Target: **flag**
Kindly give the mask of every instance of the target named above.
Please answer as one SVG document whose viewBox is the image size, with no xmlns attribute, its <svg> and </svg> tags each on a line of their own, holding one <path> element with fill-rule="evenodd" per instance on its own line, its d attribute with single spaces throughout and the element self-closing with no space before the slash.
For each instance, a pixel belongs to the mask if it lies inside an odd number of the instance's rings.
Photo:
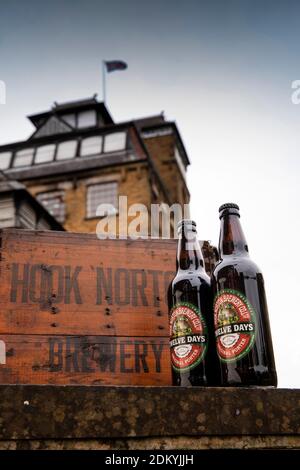
<svg viewBox="0 0 300 470">
<path fill-rule="evenodd" d="M 126 62 L 117 60 L 113 60 L 115 61 L 105 61 L 106 68 L 107 72 L 112 72 L 116 70 L 124 70 L 128 67 Z"/>
</svg>

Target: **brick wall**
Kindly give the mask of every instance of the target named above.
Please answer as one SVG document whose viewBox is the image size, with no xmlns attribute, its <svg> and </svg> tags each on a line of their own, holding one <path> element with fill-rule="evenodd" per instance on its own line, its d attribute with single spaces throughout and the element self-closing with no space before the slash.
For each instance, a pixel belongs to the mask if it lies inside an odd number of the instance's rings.
<svg viewBox="0 0 300 470">
<path fill-rule="evenodd" d="M 63 191 L 66 212 L 64 226 L 67 231 L 76 232 L 95 232 L 99 218 L 87 218 L 87 187 L 92 184 L 117 181 L 119 196 L 124 195 L 128 196 L 128 206 L 137 203 L 144 204 L 150 210 L 150 204 L 155 203 L 159 204 L 165 202 L 170 204 L 177 203 L 182 205 L 189 203 L 189 193 L 185 181 L 175 157 L 176 136 L 171 133 L 166 135 L 157 135 L 143 139 L 150 156 L 150 161 L 146 160 L 129 164 L 91 170 L 85 170 L 80 173 L 69 173 L 58 175 L 43 177 L 39 179 L 30 179 L 24 182 L 32 195 L 36 196 L 40 193 L 55 191 Z M 142 143 L 133 128 L 130 128 L 130 136 L 134 152 L 137 157 L 145 158 L 145 153 Z M 119 221 L 117 217 L 117 236 Z M 122 226 L 127 223 L 123 221 Z"/>
<path fill-rule="evenodd" d="M 67 231 L 78 232 L 94 232 L 99 218 L 87 219 L 86 214 L 86 200 L 87 186 L 93 184 L 117 181 L 118 183 L 119 196 L 123 195 L 127 195 L 128 199 L 128 205 L 136 203 L 141 203 L 149 207 L 151 202 L 151 191 L 149 179 L 148 165 L 143 163 L 104 169 L 71 178 L 70 175 L 49 178 L 48 180 L 30 181 L 24 182 L 33 196 L 43 192 L 62 190 L 65 192 L 66 216 L 64 226 Z"/>
<path fill-rule="evenodd" d="M 175 145 L 175 136 L 172 134 L 165 135 L 145 138 L 144 141 L 145 145 L 153 160 L 159 172 L 161 178 L 167 189 L 171 199 L 172 203 L 176 202 L 182 204 L 189 204 L 189 194 L 186 183 L 177 164 L 174 153 Z"/>
</svg>

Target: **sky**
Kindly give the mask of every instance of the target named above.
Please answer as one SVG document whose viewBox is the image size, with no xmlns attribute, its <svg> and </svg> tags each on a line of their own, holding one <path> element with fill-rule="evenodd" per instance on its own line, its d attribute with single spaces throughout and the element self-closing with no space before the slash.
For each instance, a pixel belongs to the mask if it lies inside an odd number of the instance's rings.
<svg viewBox="0 0 300 470">
<path fill-rule="evenodd" d="M 271 326 L 280 387 L 300 387 L 300 350 L 299 346 L 300 310 L 296 299 L 300 256 L 298 247 L 299 231 L 300 106 L 292 102 L 292 82 L 300 78 L 299 44 L 300 36 L 300 3 L 296 1 L 242 0 L 173 1 L 118 0 L 105 1 L 85 0 L 40 2 L 32 0 L 7 2 L 0 0 L 0 79 L 6 83 L 7 103 L 0 106 L 0 144 L 26 139 L 34 130 L 25 116 L 49 109 L 54 101 L 61 102 L 92 96 L 95 92 L 102 99 L 101 60 L 121 59 L 128 63 L 128 70 L 109 74 L 107 81 L 107 105 L 116 122 L 163 112 L 167 119 L 176 121 L 191 161 L 188 173 L 188 183 L 191 194 L 191 215 L 197 221 L 199 237 L 218 243 L 219 228 L 218 207 L 225 202 L 237 202 L 241 210 L 241 220 L 248 243 L 251 257 L 261 268 L 265 278 Z"/>
</svg>

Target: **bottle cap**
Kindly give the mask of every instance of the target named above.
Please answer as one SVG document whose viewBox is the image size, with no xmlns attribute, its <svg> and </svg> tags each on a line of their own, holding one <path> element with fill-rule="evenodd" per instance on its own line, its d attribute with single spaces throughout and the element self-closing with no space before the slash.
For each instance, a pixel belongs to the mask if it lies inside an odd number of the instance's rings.
<svg viewBox="0 0 300 470">
<path fill-rule="evenodd" d="M 177 227 L 179 228 L 183 225 L 192 225 L 196 227 L 196 222 L 190 219 L 183 219 L 178 222 Z"/>
<path fill-rule="evenodd" d="M 239 210 L 239 206 L 237 204 L 233 203 L 226 203 L 222 205 L 219 208 L 219 212 L 220 212 L 225 209 L 229 209 L 231 208 Z"/>
<path fill-rule="evenodd" d="M 187 230 L 192 230 L 190 231 L 196 232 L 196 222 L 192 220 L 188 219 L 182 219 L 182 220 L 178 222 L 177 226 L 178 234 L 180 233 L 183 228 L 184 231 L 187 227 Z"/>
<path fill-rule="evenodd" d="M 239 211 L 239 207 L 237 204 L 233 203 L 226 203 L 222 205 L 221 205 L 219 209 L 219 218 L 221 219 L 223 216 L 231 214 L 236 215 L 239 217 L 240 217 Z"/>
</svg>

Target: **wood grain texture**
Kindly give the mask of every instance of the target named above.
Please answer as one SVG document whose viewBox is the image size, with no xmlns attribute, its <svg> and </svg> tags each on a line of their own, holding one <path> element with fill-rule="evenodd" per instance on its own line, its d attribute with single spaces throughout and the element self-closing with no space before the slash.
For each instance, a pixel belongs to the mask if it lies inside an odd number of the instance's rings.
<svg viewBox="0 0 300 470">
<path fill-rule="evenodd" d="M 99 241 L 94 236 L 82 234 L 40 233 L 10 230 L 2 232 L 0 300 L 1 304 L 0 332 L 8 334 L 28 333 L 41 334 L 56 334 L 168 336 L 168 310 L 166 300 L 166 290 L 175 270 L 175 243 L 168 241 L 132 241 L 109 240 Z"/>
<path fill-rule="evenodd" d="M 1 335 L 1 340 L 5 342 L 7 358 L 6 364 L 0 366 L 0 384 L 70 384 L 93 385 L 154 385 L 171 385 L 169 349 L 169 342 L 167 338 L 142 337 L 60 336 L 30 335 Z"/>
<path fill-rule="evenodd" d="M 117 384 L 170 385 L 168 314 L 166 295 L 167 287 L 175 272 L 176 241 L 160 240 L 129 241 L 125 240 L 98 240 L 95 235 L 54 232 L 36 232 L 9 229 L 1 231 L 0 288 L 0 339 L 6 343 L 6 365 L 0 365 L 0 383 L 57 384 Z"/>
</svg>

